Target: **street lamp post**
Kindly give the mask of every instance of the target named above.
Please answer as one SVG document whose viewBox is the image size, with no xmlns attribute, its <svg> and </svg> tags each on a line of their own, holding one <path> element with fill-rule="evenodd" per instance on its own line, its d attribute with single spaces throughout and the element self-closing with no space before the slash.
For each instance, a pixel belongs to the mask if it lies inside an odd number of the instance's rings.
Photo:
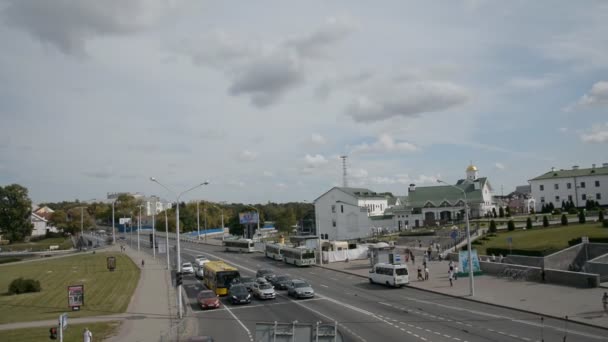
<svg viewBox="0 0 608 342">
<path fill-rule="evenodd" d="M 465 218 L 466 224 L 467 244 L 468 263 L 469 273 L 469 278 L 470 296 L 473 297 L 474 295 L 474 277 L 473 262 L 471 252 L 471 240 L 470 233 L 469 214 L 469 210 L 468 203 L 465 190 L 461 188 L 447 183 L 443 181 L 438 179 L 437 182 L 445 184 L 458 190 L 463 193 L 465 208 Z"/>
<path fill-rule="evenodd" d="M 156 205 L 156 201 L 155 199 L 154 206 L 152 209 L 152 243 L 153 257 L 155 260 L 156 252 L 156 248 L 155 229 L 155 223 Z"/>
<path fill-rule="evenodd" d="M 199 203 L 201 203 L 197 200 L 196 204 L 197 212 L 197 240 L 200 240 L 200 216 Z"/>
<path fill-rule="evenodd" d="M 169 238 L 168 233 L 169 235 L 168 224 L 168 219 L 167 217 L 168 203 L 166 208 L 165 206 L 164 214 L 165 212 L 165 218 L 166 238 L 166 244 L 167 264 L 167 270 L 169 270 L 170 272 L 171 266 L 170 268 L 169 244 Z"/>
<path fill-rule="evenodd" d="M 137 238 L 137 242 L 138 254 L 140 251 L 140 231 L 142 227 L 141 220 L 141 212 L 143 205 L 139 205 L 139 214 L 138 221 Z"/>
<path fill-rule="evenodd" d="M 112 230 L 113 244 L 117 243 L 116 242 L 115 233 L 115 201 L 116 200 L 112 201 Z"/>
<path fill-rule="evenodd" d="M 205 205 L 204 207 L 204 238 L 205 244 L 207 241 L 207 210 Z"/>
<path fill-rule="evenodd" d="M 151 177 L 150 180 L 158 184 L 164 188 L 175 196 L 176 196 L 176 230 L 177 250 L 176 254 L 177 264 L 177 273 L 181 272 L 181 255 L 179 230 L 180 226 L 179 219 L 179 204 L 181 196 L 188 192 L 193 190 L 204 185 L 208 185 L 209 184 L 208 180 L 178 194 L 173 191 L 161 183 L 153 177 Z M 178 316 L 180 319 L 183 317 L 182 294 L 182 285 L 179 283 L 177 292 L 178 308 Z"/>
</svg>

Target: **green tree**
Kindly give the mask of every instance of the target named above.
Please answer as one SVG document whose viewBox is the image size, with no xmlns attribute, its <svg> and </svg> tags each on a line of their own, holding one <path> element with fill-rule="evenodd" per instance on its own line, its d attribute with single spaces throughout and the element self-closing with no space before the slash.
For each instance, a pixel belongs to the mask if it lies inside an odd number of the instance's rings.
<svg viewBox="0 0 608 342">
<path fill-rule="evenodd" d="M 275 220 L 275 226 L 279 231 L 291 233 L 292 226 L 295 225 L 296 221 L 296 217 L 294 211 L 291 209 L 287 209 L 286 211 Z"/>
<path fill-rule="evenodd" d="M 504 210 L 502 206 L 500 206 L 499 209 L 499 216 L 500 218 L 504 218 Z"/>
<path fill-rule="evenodd" d="M 510 207 L 507 206 L 506 209 L 505 216 L 507 217 L 511 217 L 511 211 Z"/>
<path fill-rule="evenodd" d="M 528 229 L 528 230 L 533 228 L 532 221 L 530 217 L 528 217 L 526 221 L 526 229 Z"/>
<path fill-rule="evenodd" d="M 582 224 L 586 223 L 586 219 L 585 214 L 583 210 L 582 209 L 579 213 L 579 223 Z"/>
<path fill-rule="evenodd" d="M 603 222 L 604 220 L 604 213 L 602 209 L 600 209 L 598 214 L 598 218 L 599 222 Z"/>
<path fill-rule="evenodd" d="M 496 222 L 493 220 L 490 221 L 489 229 L 490 233 L 496 233 L 497 229 Z"/>
<path fill-rule="evenodd" d="M 508 230 L 511 231 L 515 230 L 515 225 L 513 220 L 509 220 L 508 223 Z"/>
<path fill-rule="evenodd" d="M 543 227 L 548 227 L 549 225 L 549 221 L 547 216 L 545 214 L 543 217 Z"/>
<path fill-rule="evenodd" d="M 497 214 L 495 206 L 493 209 L 492 207 L 492 214 L 494 218 L 497 218 Z"/>
<path fill-rule="evenodd" d="M 566 215 L 567 214 L 562 214 L 561 219 L 561 225 L 566 226 L 568 225 L 568 219 Z"/>
<path fill-rule="evenodd" d="M 12 242 L 23 240 L 26 236 L 30 236 L 34 225 L 31 223 L 32 203 L 29 197 L 27 188 L 17 184 L 13 184 L 3 187 L 0 186 L 0 229 L 8 240 Z"/>
</svg>

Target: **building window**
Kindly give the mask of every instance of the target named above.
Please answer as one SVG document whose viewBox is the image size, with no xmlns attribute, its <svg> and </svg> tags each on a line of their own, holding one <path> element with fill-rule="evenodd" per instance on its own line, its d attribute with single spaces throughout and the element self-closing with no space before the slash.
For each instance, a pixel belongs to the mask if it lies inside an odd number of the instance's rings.
<svg viewBox="0 0 608 342">
<path fill-rule="evenodd" d="M 332 205 L 331 208 L 332 213 L 336 213 L 336 206 L 334 205 Z"/>
<path fill-rule="evenodd" d="M 554 188 L 555 190 L 559 190 L 559 184 L 554 184 Z"/>
<path fill-rule="evenodd" d="M 581 182 L 580 184 L 580 188 L 585 188 L 586 186 L 585 182 Z"/>
<path fill-rule="evenodd" d="M 597 180 L 595 182 L 595 187 L 600 187 L 600 182 L 601 181 Z"/>
<path fill-rule="evenodd" d="M 541 203 L 544 203 L 545 201 L 545 197 L 541 197 L 540 199 Z"/>
<path fill-rule="evenodd" d="M 344 213 L 344 207 L 345 206 L 341 205 L 341 213 Z"/>
<path fill-rule="evenodd" d="M 332 226 L 335 227 L 336 227 L 336 220 L 332 220 Z"/>
<path fill-rule="evenodd" d="M 560 199 L 560 197 L 559 196 L 555 196 L 555 202 L 558 203 L 559 203 Z"/>
<path fill-rule="evenodd" d="M 544 191 L 544 185 L 540 185 L 540 191 Z"/>
<path fill-rule="evenodd" d="M 571 189 L 571 183 L 567 183 L 567 189 Z"/>
<path fill-rule="evenodd" d="M 571 202 L 572 200 L 572 195 L 568 195 L 568 201 Z"/>
<path fill-rule="evenodd" d="M 582 194 L 582 200 L 585 201 L 587 200 L 587 198 L 586 194 Z"/>
<path fill-rule="evenodd" d="M 601 200 L 601 193 L 596 193 L 596 200 Z"/>
</svg>

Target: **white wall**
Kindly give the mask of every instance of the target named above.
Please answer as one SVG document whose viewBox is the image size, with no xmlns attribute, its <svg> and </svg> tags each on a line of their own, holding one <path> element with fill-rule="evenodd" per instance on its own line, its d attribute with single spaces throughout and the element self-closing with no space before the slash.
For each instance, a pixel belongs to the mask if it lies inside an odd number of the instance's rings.
<svg viewBox="0 0 608 342">
<path fill-rule="evenodd" d="M 561 178 L 537 180 L 531 180 L 532 196 L 536 201 L 536 211 L 540 211 L 543 204 L 547 205 L 551 201 L 555 208 L 561 208 L 561 201 L 568 201 L 568 196 L 572 196 L 572 200 L 576 206 L 581 207 L 585 206 L 586 200 L 582 200 L 583 194 L 586 195 L 586 199 L 592 199 L 597 201 L 602 205 L 608 205 L 608 175 L 592 175 L 573 178 Z M 599 187 L 594 186 L 596 181 L 601 182 Z M 540 185 L 544 185 L 544 191 L 540 190 Z M 599 192 L 601 199 L 597 199 L 596 196 Z M 585 184 L 585 188 L 581 188 L 583 181 Z M 568 182 L 572 186 L 568 190 Z M 554 189 L 557 183 L 559 189 Z M 559 200 L 556 200 L 556 196 L 559 196 Z M 544 197 L 544 202 L 542 200 Z"/>
<path fill-rule="evenodd" d="M 357 206 L 358 202 L 356 198 L 336 188 L 334 188 L 315 201 L 315 213 L 320 234 L 328 234 L 328 239 L 333 240 L 345 240 L 358 238 L 368 236 L 371 225 L 368 217 L 367 208 Z"/>
</svg>

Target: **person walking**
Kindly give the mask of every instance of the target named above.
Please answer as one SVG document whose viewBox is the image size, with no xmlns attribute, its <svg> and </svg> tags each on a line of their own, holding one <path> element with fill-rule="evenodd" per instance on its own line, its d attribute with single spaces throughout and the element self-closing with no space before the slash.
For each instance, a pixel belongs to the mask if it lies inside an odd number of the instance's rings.
<svg viewBox="0 0 608 342">
<path fill-rule="evenodd" d="M 429 280 L 429 270 L 425 265 L 425 280 Z"/>
<path fill-rule="evenodd" d="M 83 334 L 83 342 L 92 342 L 92 332 L 87 328 L 85 328 Z"/>
<path fill-rule="evenodd" d="M 608 312 L 608 293 L 606 292 L 605 291 L 602 297 L 602 301 L 604 312 L 604 314 L 607 314 Z"/>
<path fill-rule="evenodd" d="M 454 268 L 454 280 L 457 280 L 458 274 L 458 265 L 455 265 Z"/>
<path fill-rule="evenodd" d="M 454 286 L 453 285 L 453 271 L 451 270 L 449 271 L 448 272 L 448 278 L 450 283 L 450 287 Z"/>
<path fill-rule="evenodd" d="M 420 281 L 424 281 L 424 279 L 422 273 L 422 268 L 419 266 L 418 265 L 417 272 L 417 280 Z"/>
<path fill-rule="evenodd" d="M 141 267 L 144 268 L 145 262 L 143 258 L 141 262 Z"/>
</svg>

